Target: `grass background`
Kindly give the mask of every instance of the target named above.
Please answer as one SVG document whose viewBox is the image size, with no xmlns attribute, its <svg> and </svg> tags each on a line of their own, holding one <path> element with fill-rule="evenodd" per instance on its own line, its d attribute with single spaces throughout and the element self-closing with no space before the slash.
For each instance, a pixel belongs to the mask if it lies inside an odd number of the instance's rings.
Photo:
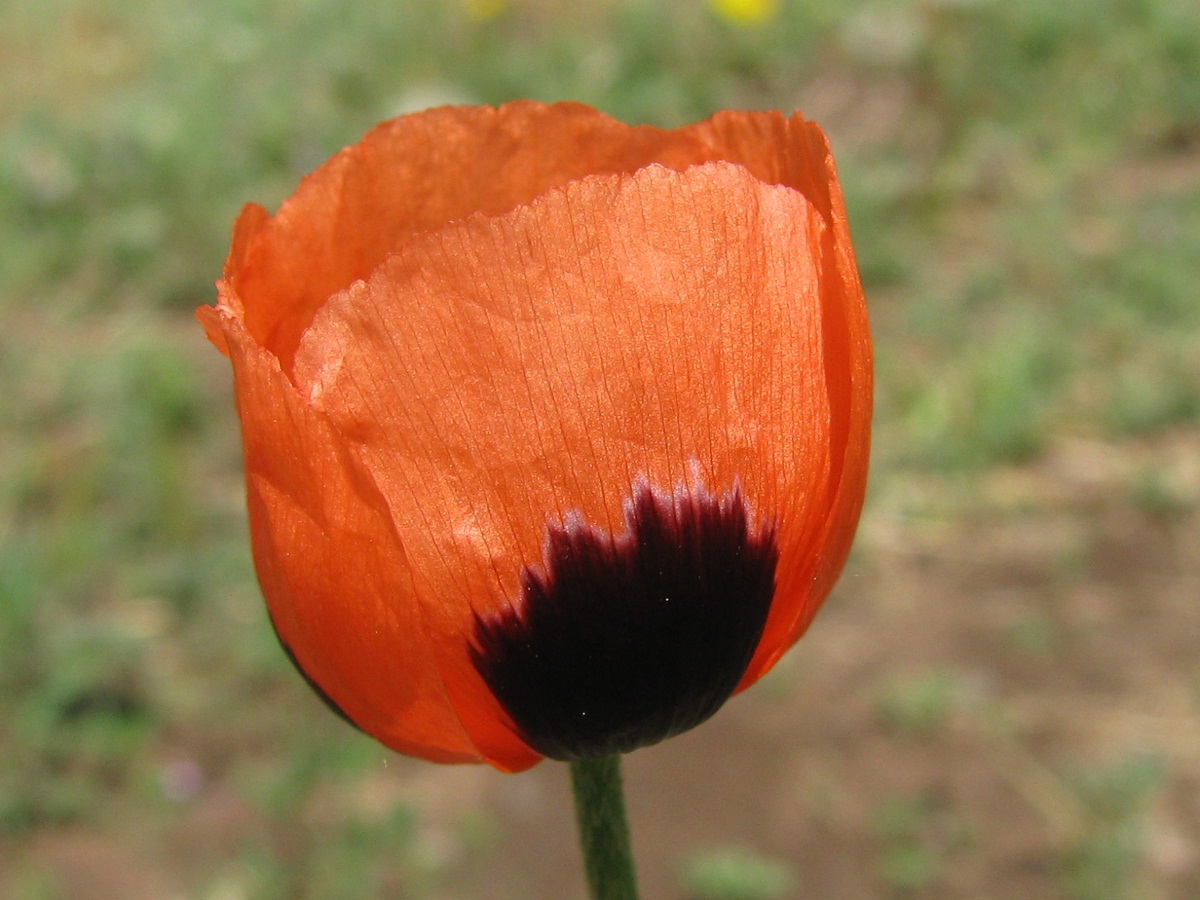
<svg viewBox="0 0 1200 900">
<path fill-rule="evenodd" d="M 1037 761 L 1034 796 L 1062 798 L 1073 824 L 1029 853 L 1019 895 L 981 834 L 999 810 L 903 777 L 864 795 L 836 860 L 869 880 L 821 882 L 821 863 L 780 837 L 716 847 L 697 839 L 644 862 L 663 897 L 790 897 L 823 882 L 826 896 L 1188 897 L 1200 895 L 1200 561 L 1200 10 L 1193 0 L 834 2 L 464 0 L 460 3 L 290 0 L 14 0 L 0 15 L 0 666 L 0 894 L 17 898 L 106 897 L 288 898 L 557 896 L 503 872 L 514 830 L 493 774 L 444 769 L 429 777 L 341 726 L 306 695 L 271 637 L 249 562 L 229 374 L 190 316 L 213 297 L 234 214 L 247 199 L 276 207 L 301 176 L 384 117 L 437 103 L 576 98 L 630 121 L 677 125 L 726 107 L 799 108 L 826 127 L 837 155 L 877 338 L 878 408 L 872 489 L 853 572 L 863 574 L 861 639 L 896 644 L 895 660 L 863 674 L 862 740 L 932 758 L 966 726 L 986 749 L 1010 745 Z M 1064 723 L 1092 700 L 1142 710 L 1179 689 L 1162 731 L 1143 728 L 1100 752 Z M 871 635 L 871 620 L 908 584 L 916 623 L 949 621 L 942 649 L 905 656 L 905 634 Z M 1019 612 L 996 624 L 962 612 L 978 583 L 946 576 L 966 557 L 1005 575 Z M 1022 727 L 1044 681 L 1020 688 L 1020 672 L 1058 678 L 1085 657 L 1094 664 L 1042 731 Z M 762 688 L 812 700 L 831 691 L 801 664 Z M 1022 582 L 996 533 L 1029 537 L 1037 576 Z M 1084 638 L 1054 598 L 1118 596 L 1087 620 Z M 982 713 L 970 673 L 1013 670 Z M 820 780 L 809 771 L 801 830 L 821 828 Z M 1127 561 L 1102 567 L 1113 528 L 1129 536 Z M 1144 682 L 1121 673 L 1166 658 L 1177 661 Z M 693 794 L 722 759 L 699 751 Z M 1159 581 L 1122 581 L 1141 561 L 1163 574 Z M 995 710 L 1019 723 L 997 737 Z M 1147 660 L 1120 655 L 1135 636 Z M 1056 818 L 1035 800 L 1037 822 Z M 565 884 L 579 876 L 568 854 Z"/>
</svg>

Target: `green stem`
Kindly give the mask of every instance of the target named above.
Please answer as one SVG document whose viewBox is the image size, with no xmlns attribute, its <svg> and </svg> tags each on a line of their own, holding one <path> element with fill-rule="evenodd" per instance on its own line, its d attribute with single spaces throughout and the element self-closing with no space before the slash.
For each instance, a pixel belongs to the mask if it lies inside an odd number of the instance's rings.
<svg viewBox="0 0 1200 900">
<path fill-rule="evenodd" d="M 619 755 L 599 759 L 571 761 L 570 766 L 580 840 L 591 900 L 637 900 L 637 890 L 628 824 L 625 809 Z"/>
</svg>

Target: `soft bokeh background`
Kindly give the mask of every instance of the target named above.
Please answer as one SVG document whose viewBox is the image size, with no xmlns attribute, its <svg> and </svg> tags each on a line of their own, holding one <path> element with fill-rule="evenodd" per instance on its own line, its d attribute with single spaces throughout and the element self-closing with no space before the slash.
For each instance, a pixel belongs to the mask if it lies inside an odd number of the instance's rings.
<svg viewBox="0 0 1200 900">
<path fill-rule="evenodd" d="M 842 583 L 803 642 L 766 681 L 691 734 L 633 755 L 626 766 L 633 824 L 647 897 L 698 900 L 811 897 L 1194 898 L 1200 895 L 1200 12 L 1196 0 L 922 0 L 713 0 L 460 0 L 8 0 L 0 16 L 0 897 L 28 900 L 59 898 L 581 898 L 564 767 L 548 763 L 520 776 L 406 761 L 344 727 L 307 692 L 272 639 L 249 563 L 229 371 L 191 318 L 194 305 L 211 301 L 233 217 L 246 199 L 274 207 L 308 170 L 382 118 L 435 103 L 577 98 L 631 121 L 676 125 L 728 106 L 798 108 L 827 127 L 838 157 L 876 330 L 879 386 L 875 468 L 859 542 Z"/>
</svg>

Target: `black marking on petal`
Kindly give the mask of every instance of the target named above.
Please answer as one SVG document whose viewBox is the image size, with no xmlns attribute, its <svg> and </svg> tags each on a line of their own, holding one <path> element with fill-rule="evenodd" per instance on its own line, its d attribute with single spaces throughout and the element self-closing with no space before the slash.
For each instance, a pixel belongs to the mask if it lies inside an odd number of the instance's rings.
<svg viewBox="0 0 1200 900">
<path fill-rule="evenodd" d="M 664 495 L 640 480 L 626 504 L 627 532 L 619 537 L 576 520 L 548 526 L 545 570 L 524 566 L 520 600 L 497 614 L 476 618 L 471 656 L 475 666 L 531 747 L 548 757 L 563 760 L 604 757 L 654 743 L 694 727 L 710 717 L 732 693 L 744 673 L 761 636 L 772 599 L 778 552 L 774 526 L 766 523 L 752 531 L 746 507 L 736 487 L 719 500 L 701 489 Z"/>
<path fill-rule="evenodd" d="M 321 687 L 309 674 L 299 662 L 290 646 L 282 637 L 272 617 L 267 615 L 279 643 L 285 654 L 293 666 L 311 689 L 324 704 L 328 708 L 346 723 L 361 731 L 364 730 L 346 714 L 341 708 Z"/>
</svg>

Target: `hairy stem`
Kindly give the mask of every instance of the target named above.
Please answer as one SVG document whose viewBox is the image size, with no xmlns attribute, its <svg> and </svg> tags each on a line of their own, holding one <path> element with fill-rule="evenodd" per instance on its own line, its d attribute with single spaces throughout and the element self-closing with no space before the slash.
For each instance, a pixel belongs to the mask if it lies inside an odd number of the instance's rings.
<svg viewBox="0 0 1200 900">
<path fill-rule="evenodd" d="M 619 755 L 599 759 L 571 761 L 570 767 L 581 846 L 591 900 L 637 900 L 637 890 L 628 824 L 626 816 Z"/>
</svg>

